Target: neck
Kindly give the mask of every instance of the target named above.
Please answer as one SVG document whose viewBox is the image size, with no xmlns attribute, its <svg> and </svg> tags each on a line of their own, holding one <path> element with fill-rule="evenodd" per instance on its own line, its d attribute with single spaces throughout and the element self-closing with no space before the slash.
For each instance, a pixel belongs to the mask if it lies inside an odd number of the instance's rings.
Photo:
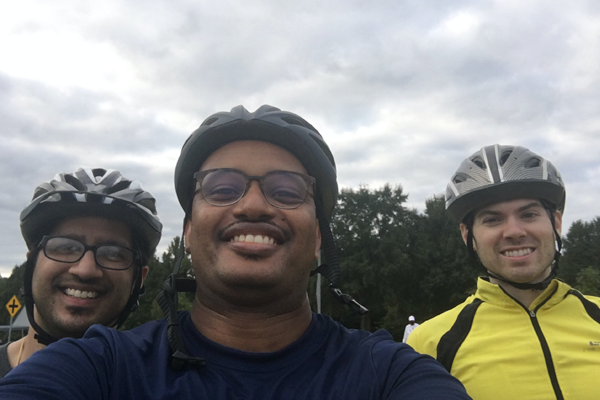
<svg viewBox="0 0 600 400">
<path fill-rule="evenodd" d="M 526 290 L 516 288 L 505 282 L 489 277 L 490 282 L 498 285 L 503 288 L 503 290 L 520 302 L 524 307 L 529 308 L 531 304 L 543 291 L 543 290 L 526 289 Z"/>
<path fill-rule="evenodd" d="M 313 318 L 307 296 L 298 308 L 284 313 L 251 312 L 215 310 L 207 307 L 195 297 L 191 315 L 195 327 L 208 339 L 225 346 L 248 352 L 273 352 L 281 349 L 289 345 L 301 337 L 308 328 Z"/>
<path fill-rule="evenodd" d="M 40 350 L 44 349 L 46 346 L 41 344 L 36 340 L 34 336 L 36 333 L 34 329 L 30 327 L 27 335 L 24 337 L 10 344 L 7 349 L 9 362 L 12 368 L 23 362 L 28 359 L 31 355 Z"/>
</svg>

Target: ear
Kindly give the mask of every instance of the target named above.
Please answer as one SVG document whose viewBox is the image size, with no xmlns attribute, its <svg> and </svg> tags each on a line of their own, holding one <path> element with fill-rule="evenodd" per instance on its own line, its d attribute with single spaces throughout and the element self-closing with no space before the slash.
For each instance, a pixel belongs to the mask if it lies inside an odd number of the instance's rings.
<svg viewBox="0 0 600 400">
<path fill-rule="evenodd" d="M 555 212 L 554 210 L 554 216 L 555 226 L 556 230 L 559 235 L 561 234 L 562 224 L 562 214 L 560 211 L 556 210 Z"/>
<path fill-rule="evenodd" d="M 189 242 L 190 242 L 188 239 L 191 235 L 192 226 L 191 222 L 191 218 L 188 218 L 185 224 L 185 226 L 182 240 L 184 240 L 185 250 L 187 254 L 190 254 Z"/>
<path fill-rule="evenodd" d="M 460 225 L 461 234 L 464 244 L 468 246 L 468 238 L 469 230 L 466 224 L 462 223 Z M 475 252 L 477 251 L 477 247 L 476 242 L 474 236 L 473 238 L 473 243 L 472 245 Z"/>
<path fill-rule="evenodd" d="M 318 259 L 320 255 L 321 241 L 321 234 L 318 222 L 318 220 L 317 219 L 316 230 L 316 239 L 315 256 L 315 260 L 317 260 Z"/>
<path fill-rule="evenodd" d="M 468 230 L 466 224 L 462 223 L 460 225 L 460 229 L 462 238 L 465 245 L 467 244 Z"/>
<path fill-rule="evenodd" d="M 145 266 L 141 268 L 141 286 L 143 286 L 143 284 L 147 275 L 149 271 L 149 267 L 147 266 Z"/>
</svg>

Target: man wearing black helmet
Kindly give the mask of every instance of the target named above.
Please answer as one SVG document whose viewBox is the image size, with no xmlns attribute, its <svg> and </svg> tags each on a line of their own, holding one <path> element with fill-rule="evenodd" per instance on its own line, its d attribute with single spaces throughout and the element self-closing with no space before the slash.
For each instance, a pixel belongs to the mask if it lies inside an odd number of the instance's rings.
<svg viewBox="0 0 600 400">
<path fill-rule="evenodd" d="M 37 186 L 31 204 L 21 212 L 21 230 L 29 250 L 24 277 L 24 300 L 31 327 L 27 336 L 15 342 L 0 347 L 0 378 L 13 368 L 26 360 L 34 353 L 61 338 L 80 338 L 93 323 L 116 328 L 123 323 L 131 311 L 135 309 L 145 276 L 148 272 L 147 261 L 152 255 L 159 240 L 162 226 L 157 216 L 152 195 L 142 189 L 139 182 L 129 180 L 114 170 L 82 168 L 75 172 L 59 174 L 52 180 Z"/>
<path fill-rule="evenodd" d="M 476 293 L 460 305 L 422 324 L 409 336 L 408 343 L 417 351 L 432 355 L 450 372 L 462 381 L 470 395 L 476 399 L 569 399 L 576 400 L 597 399 L 600 392 L 600 359 L 598 349 L 600 342 L 600 298 L 583 295 L 556 278 L 561 245 L 560 233 L 565 202 L 565 188 L 560 174 L 549 161 L 523 147 L 494 145 L 485 147 L 465 160 L 451 179 L 446 192 L 446 209 L 459 224 L 463 239 L 470 253 L 477 256 L 488 272 L 488 277 L 478 279 Z"/>
<path fill-rule="evenodd" d="M 362 314 L 367 310 L 339 289 L 339 268 L 329 222 L 337 197 L 336 171 L 332 155 L 319 133 L 300 116 L 265 105 L 252 114 L 239 105 L 230 112 L 218 113 L 207 118 L 185 143 L 175 171 L 177 196 L 185 212 L 185 248 L 191 255 L 196 279 L 190 283 L 176 278 L 179 262 L 158 300 L 166 315 L 166 320 L 149 323 L 126 333 L 93 327 L 79 343 L 59 342 L 42 357 L 34 357 L 0 382 L 0 395 L 11 394 L 25 400 L 45 392 L 41 398 L 98 399 L 189 399 L 468 399 L 464 388 L 433 359 L 416 353 L 407 345 L 394 342 L 390 334 L 384 331 L 373 333 L 347 329 L 326 316 L 312 314 L 306 292 L 311 271 L 321 247 L 329 265 L 316 269 L 331 280 L 333 296 Z M 177 312 L 177 290 L 194 290 L 196 294 L 191 312 Z M 51 360 L 60 363 L 61 373 L 48 388 L 46 381 L 52 374 L 38 375 Z"/>
</svg>

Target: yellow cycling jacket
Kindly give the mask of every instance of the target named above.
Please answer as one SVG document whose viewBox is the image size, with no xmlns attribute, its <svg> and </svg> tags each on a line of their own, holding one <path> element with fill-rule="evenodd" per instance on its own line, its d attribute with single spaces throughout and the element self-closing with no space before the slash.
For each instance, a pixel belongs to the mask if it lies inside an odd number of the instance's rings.
<svg viewBox="0 0 600 400">
<path fill-rule="evenodd" d="M 584 295 L 559 280 L 553 280 L 544 292 L 527 308 L 496 285 L 480 277 L 476 294 L 471 296 L 462 304 L 422 324 L 410 334 L 407 343 L 419 352 L 433 356 L 464 384 L 469 395 L 475 400 L 495 400 L 510 399 L 543 400 L 554 399 L 585 400 L 600 399 L 600 298 Z"/>
</svg>

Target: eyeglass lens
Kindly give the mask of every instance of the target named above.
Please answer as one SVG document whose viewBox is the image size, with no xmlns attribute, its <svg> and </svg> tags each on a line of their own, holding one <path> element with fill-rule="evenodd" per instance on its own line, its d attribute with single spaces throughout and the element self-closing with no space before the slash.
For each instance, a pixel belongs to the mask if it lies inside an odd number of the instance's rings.
<svg viewBox="0 0 600 400">
<path fill-rule="evenodd" d="M 88 249 L 93 250 L 96 263 L 103 268 L 118 270 L 128 269 L 132 264 L 134 256 L 132 250 L 124 247 L 113 245 L 87 246 L 79 241 L 74 239 L 59 237 L 49 238 L 44 247 L 44 254 L 49 258 L 55 261 L 73 263 L 80 260 Z"/>
<path fill-rule="evenodd" d="M 266 174 L 262 177 L 247 177 L 240 171 L 223 169 L 212 171 L 205 175 L 201 183 L 201 187 L 202 193 L 206 201 L 210 204 L 218 206 L 222 206 L 234 204 L 243 197 L 247 189 L 250 178 L 259 180 L 261 183 L 261 188 L 264 195 L 268 202 L 274 206 L 286 209 L 296 208 L 303 203 L 308 191 L 309 185 L 301 175 L 292 172 L 282 171 L 278 171 Z"/>
</svg>

